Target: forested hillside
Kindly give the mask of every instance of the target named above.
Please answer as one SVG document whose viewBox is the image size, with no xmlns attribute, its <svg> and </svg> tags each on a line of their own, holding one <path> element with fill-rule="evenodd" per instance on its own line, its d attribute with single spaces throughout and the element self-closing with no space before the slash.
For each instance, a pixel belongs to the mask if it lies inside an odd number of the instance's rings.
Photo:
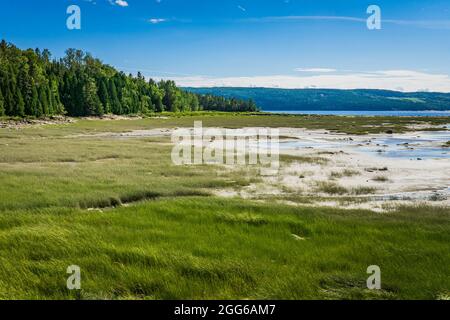
<svg viewBox="0 0 450 320">
<path fill-rule="evenodd" d="M 160 112 L 166 111 L 173 112 L 208 110 L 233 111 L 256 111 L 257 108 L 253 101 L 241 100 L 191 93 L 178 88 L 173 81 L 162 81 L 146 80 L 140 72 L 135 76 L 122 73 L 80 50 L 68 49 L 64 58 L 58 60 L 52 59 L 49 51 L 36 49 L 22 50 L 3 40 L 0 44 L 0 115 L 15 116 L 34 116 L 39 117 L 49 115 L 90 116 L 99 116 L 105 114 L 115 114 L 119 115 Z"/>
<path fill-rule="evenodd" d="M 258 106 L 265 110 L 275 111 L 310 110 L 322 110 L 326 111 L 335 110 L 346 110 L 350 111 L 354 110 L 377 111 L 398 111 L 405 110 L 409 111 L 428 110 L 434 110 L 439 111 L 450 110 L 450 93 L 444 93 L 423 92 L 407 93 L 384 90 L 369 90 L 365 89 L 355 90 L 311 89 L 287 89 L 265 88 L 186 88 L 188 91 L 201 94 L 210 94 L 222 96 L 226 98 L 247 99 L 254 99 Z"/>
</svg>

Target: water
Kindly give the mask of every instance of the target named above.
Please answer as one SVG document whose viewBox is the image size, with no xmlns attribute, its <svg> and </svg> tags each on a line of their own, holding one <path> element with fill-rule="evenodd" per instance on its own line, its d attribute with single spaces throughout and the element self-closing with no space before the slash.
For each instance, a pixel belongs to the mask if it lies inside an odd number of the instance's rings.
<svg viewBox="0 0 450 320">
<path fill-rule="evenodd" d="M 287 114 L 300 115 L 302 114 L 307 115 L 326 115 L 349 116 L 387 116 L 404 117 L 408 116 L 421 117 L 439 117 L 443 116 L 446 117 L 450 117 L 450 110 L 446 111 L 266 111 L 264 112 L 275 113 Z"/>
<path fill-rule="evenodd" d="M 450 131 L 435 131 L 431 132 L 416 132 L 411 134 L 383 135 L 368 137 L 353 137 L 351 141 L 343 136 L 331 138 L 326 136 L 313 138 L 304 138 L 296 140 L 290 140 L 280 141 L 280 147 L 289 149 L 304 148 L 310 148 L 322 150 L 332 150 L 336 152 L 340 151 L 344 147 L 351 147 L 358 152 L 370 153 L 379 157 L 398 158 L 415 160 L 438 159 L 450 159 L 450 148 L 442 147 L 446 142 L 450 140 Z"/>
<path fill-rule="evenodd" d="M 372 139 L 371 144 L 372 145 L 361 147 L 360 150 L 368 152 L 375 152 L 384 157 L 397 158 L 422 159 L 428 159 L 432 158 L 437 159 L 450 159 L 450 149 L 442 147 L 443 144 L 450 140 L 450 131 L 441 131 L 437 132 L 422 132 L 418 134 L 410 135 L 409 134 L 390 137 L 384 137 Z"/>
</svg>

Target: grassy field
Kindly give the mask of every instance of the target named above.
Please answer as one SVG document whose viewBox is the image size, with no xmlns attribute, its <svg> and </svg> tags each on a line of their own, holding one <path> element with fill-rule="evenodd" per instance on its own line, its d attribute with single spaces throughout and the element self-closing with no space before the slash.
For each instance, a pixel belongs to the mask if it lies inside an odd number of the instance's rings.
<svg viewBox="0 0 450 320">
<path fill-rule="evenodd" d="M 442 130 L 442 127 L 449 124 L 449 117 L 351 117 L 308 115 L 293 115 L 283 114 L 277 115 L 265 113 L 250 113 L 246 114 L 238 113 L 202 112 L 175 114 L 166 113 L 160 114 L 152 118 L 137 118 L 133 120 L 127 119 L 112 121 L 98 121 L 86 119 L 82 119 L 71 125 L 55 125 L 51 127 L 29 129 L 22 133 L 33 137 L 40 137 L 48 135 L 55 136 L 65 136 L 71 134 L 109 132 L 120 132 L 145 129 L 160 128 L 193 127 L 194 121 L 202 121 L 204 127 L 212 126 L 228 128 L 255 127 L 285 127 L 315 129 L 320 129 L 351 134 L 361 134 L 393 132 L 398 133 L 417 130 L 413 126 L 422 126 L 421 130 Z"/>
<path fill-rule="evenodd" d="M 213 114 L 168 118 L 107 121 L 81 120 L 73 124 L 25 127 L 20 129 L 0 129 L 0 299 L 9 299 L 336 299 L 446 299 L 450 293 L 450 211 L 446 209 L 421 207 L 404 207 L 394 212 L 381 214 L 362 210 L 343 210 L 306 207 L 239 199 L 226 199 L 212 196 L 212 191 L 223 188 L 245 186 L 260 179 L 245 168 L 229 171 L 217 166 L 172 166 L 170 158 L 171 145 L 168 138 L 132 138 L 79 136 L 83 134 L 191 126 L 194 120 L 202 120 L 204 126 L 238 127 L 243 126 L 276 126 L 322 128 L 351 133 L 386 131 L 384 118 L 352 118 L 306 117 L 236 115 Z M 369 265 L 380 265 L 382 273 L 382 291 L 366 290 L 366 270 Z M 66 288 L 66 270 L 69 265 L 81 266 L 82 291 L 71 291 Z M 408 130 L 409 125 L 419 120 L 400 119 L 390 128 L 397 131 Z M 445 119 L 430 119 L 430 123 L 442 125 Z M 353 127 L 343 128 L 351 122 Z"/>
</svg>

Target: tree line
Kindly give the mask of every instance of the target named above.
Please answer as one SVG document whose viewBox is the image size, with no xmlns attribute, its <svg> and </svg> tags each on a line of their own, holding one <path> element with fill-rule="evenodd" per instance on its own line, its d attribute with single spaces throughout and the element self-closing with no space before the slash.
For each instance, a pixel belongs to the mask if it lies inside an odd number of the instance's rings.
<svg viewBox="0 0 450 320">
<path fill-rule="evenodd" d="M 248 111 L 252 112 L 259 110 L 252 100 L 229 99 L 208 94 L 198 94 L 186 91 L 177 87 L 175 82 L 162 80 L 157 82 L 152 79 L 148 80 L 139 72 L 136 76 L 123 73 L 80 50 L 68 49 L 64 57 L 60 59 L 52 59 L 51 54 L 48 50 L 30 49 L 24 51 L 3 40 L 0 44 L 0 115 L 15 116 L 33 116 L 38 117 L 56 115 L 81 116 L 100 116 L 106 114 L 114 114 L 118 115 L 192 111 L 208 110 L 241 112 Z"/>
</svg>

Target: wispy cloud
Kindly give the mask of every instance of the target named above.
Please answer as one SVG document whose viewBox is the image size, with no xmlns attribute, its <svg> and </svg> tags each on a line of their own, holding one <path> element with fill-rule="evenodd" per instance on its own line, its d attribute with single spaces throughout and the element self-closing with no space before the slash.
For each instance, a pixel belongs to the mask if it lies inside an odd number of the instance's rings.
<svg viewBox="0 0 450 320">
<path fill-rule="evenodd" d="M 239 9 L 244 12 L 248 11 L 245 9 L 247 8 L 242 7 L 244 6 L 238 5 L 238 9 Z"/>
<path fill-rule="evenodd" d="M 152 18 L 147 21 L 152 24 L 157 24 L 165 22 L 169 21 L 167 20 L 169 19 L 159 18 Z"/>
<path fill-rule="evenodd" d="M 336 69 L 326 68 L 297 68 L 293 70 L 299 72 L 321 73 L 329 73 L 338 71 Z"/>
<path fill-rule="evenodd" d="M 179 23 L 183 24 L 188 23 L 192 23 L 192 20 L 184 19 L 180 19 L 175 17 L 165 18 L 158 18 L 154 17 L 146 20 L 148 23 L 156 25 L 157 24 L 166 23 L 170 22 L 171 23 Z"/>
<path fill-rule="evenodd" d="M 377 89 L 394 90 L 407 92 L 424 91 L 450 92 L 450 79 L 449 75 L 443 74 L 435 74 L 427 73 L 411 70 L 387 70 L 383 71 L 340 73 L 332 73 L 302 76 L 278 75 L 239 77 L 207 77 L 203 76 L 165 77 L 174 80 L 181 86 L 200 87 L 256 87 L 279 88 L 293 89 L 316 88 L 345 89 Z"/>
<path fill-rule="evenodd" d="M 326 21 L 336 21 L 351 22 L 366 23 L 367 17 L 336 16 L 319 16 L 275 16 L 241 19 L 241 21 L 248 22 L 260 23 L 279 22 L 286 22 L 305 21 L 309 20 Z M 405 26 L 411 26 L 424 28 L 441 29 L 450 29 L 450 20 L 413 20 L 391 19 L 382 19 L 382 23 L 393 24 Z"/>
<path fill-rule="evenodd" d="M 425 28 L 434 29 L 450 29 L 450 20 L 400 20 L 386 19 L 381 21 L 385 22 L 383 23 L 388 23 L 407 26 L 412 26 Z"/>
<path fill-rule="evenodd" d="M 243 21 L 252 22 L 275 22 L 290 21 L 313 20 L 334 20 L 347 21 L 362 22 L 366 22 L 365 18 L 352 17 L 346 16 L 270 16 L 268 17 L 263 17 L 243 19 Z"/>
</svg>

